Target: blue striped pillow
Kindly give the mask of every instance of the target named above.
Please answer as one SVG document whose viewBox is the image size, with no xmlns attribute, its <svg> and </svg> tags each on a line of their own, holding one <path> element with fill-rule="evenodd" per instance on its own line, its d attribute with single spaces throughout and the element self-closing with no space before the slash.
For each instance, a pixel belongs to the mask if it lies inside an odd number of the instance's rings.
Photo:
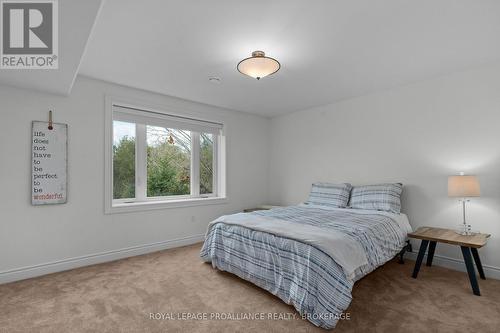
<svg viewBox="0 0 500 333">
<path fill-rule="evenodd" d="M 308 201 L 304 204 L 314 205 L 318 205 L 339 208 L 345 208 L 349 201 L 349 197 L 352 186 L 347 183 L 338 184 L 324 183 L 314 183 L 311 190 Z"/>
<path fill-rule="evenodd" d="M 375 210 L 385 211 L 397 213 L 400 213 L 401 207 L 401 202 L 400 198 L 403 185 L 400 183 L 389 183 L 387 184 L 383 184 L 360 186 L 353 187 L 349 205 L 351 208 Z"/>
</svg>

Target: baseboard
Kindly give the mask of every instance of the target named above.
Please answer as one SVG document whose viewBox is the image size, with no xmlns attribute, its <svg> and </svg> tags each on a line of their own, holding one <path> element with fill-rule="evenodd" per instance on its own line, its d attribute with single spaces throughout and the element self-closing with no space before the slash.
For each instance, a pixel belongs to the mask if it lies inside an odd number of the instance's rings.
<svg viewBox="0 0 500 333">
<path fill-rule="evenodd" d="M 466 272 L 464 261 L 457 259 L 435 254 L 433 260 L 433 265 L 439 266 L 447 268 L 458 271 Z M 498 267 L 486 265 L 483 264 L 483 269 L 485 273 L 486 278 L 491 278 L 500 280 L 500 268 Z M 417 254 L 416 252 L 406 253 L 405 257 L 412 260 L 416 260 Z M 425 266 L 425 261 L 428 254 L 426 254 L 424 259 L 422 265 Z"/>
<path fill-rule="evenodd" d="M 69 258 L 57 261 L 19 268 L 0 272 L 0 284 L 16 281 L 39 276 L 90 265 L 107 262 L 157 251 L 193 244 L 203 241 L 205 234 L 201 235 L 196 235 L 170 240 L 158 242 L 115 250 L 93 254 L 79 257 Z"/>
</svg>

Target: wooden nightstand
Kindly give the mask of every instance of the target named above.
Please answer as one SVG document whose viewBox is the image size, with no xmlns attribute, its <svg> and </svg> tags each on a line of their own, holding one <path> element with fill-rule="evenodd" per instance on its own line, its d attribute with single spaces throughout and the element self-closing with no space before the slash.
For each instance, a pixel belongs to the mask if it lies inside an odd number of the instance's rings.
<svg viewBox="0 0 500 333">
<path fill-rule="evenodd" d="M 437 242 L 445 243 L 460 246 L 461 248 L 472 289 L 474 294 L 480 296 L 479 286 L 477 281 L 472 256 L 475 262 L 481 279 L 486 279 L 477 249 L 483 247 L 491 235 L 479 233 L 467 236 L 458 234 L 453 230 L 449 229 L 426 227 L 420 227 L 415 231 L 407 235 L 411 238 L 421 239 L 421 243 L 418 255 L 412 276 L 413 278 L 417 278 L 418 273 L 427 248 L 429 246 L 426 265 L 431 267 Z"/>
<path fill-rule="evenodd" d="M 266 205 L 263 205 L 253 208 L 244 209 L 243 212 L 247 213 L 255 211 L 264 210 L 269 210 L 269 209 L 281 207 L 281 206 Z"/>
</svg>

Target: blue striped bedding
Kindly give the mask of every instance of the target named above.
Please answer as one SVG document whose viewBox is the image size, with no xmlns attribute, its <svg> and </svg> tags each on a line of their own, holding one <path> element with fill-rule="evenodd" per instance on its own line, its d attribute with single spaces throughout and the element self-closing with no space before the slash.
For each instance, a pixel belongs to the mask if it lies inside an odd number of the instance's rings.
<svg viewBox="0 0 500 333">
<path fill-rule="evenodd" d="M 349 205 L 351 208 L 362 209 L 380 210 L 389 212 L 400 213 L 401 205 L 401 199 L 400 199 L 403 187 L 402 183 L 389 183 L 385 184 L 381 184 L 360 186 L 356 186 L 352 188 Z"/>
<path fill-rule="evenodd" d="M 393 214 L 385 212 L 349 209 L 336 209 L 317 206 L 300 205 L 253 212 L 253 216 L 268 217 L 277 221 L 281 220 L 324 228 L 325 232 L 329 230 L 339 231 L 361 244 L 366 254 L 368 263 L 356 270 L 354 278 L 347 278 L 342 268 L 326 253 L 309 244 L 285 237 L 244 227 L 221 222 L 210 224 L 200 255 L 203 260 L 212 263 L 213 267 L 232 273 L 274 294 L 285 302 L 294 306 L 301 315 L 316 325 L 328 329 L 335 327 L 340 315 L 351 303 L 351 291 L 355 282 L 395 256 L 404 245 L 407 233 L 411 229 L 405 215 Z"/>
<path fill-rule="evenodd" d="M 313 183 L 310 194 L 308 200 L 305 204 L 313 205 L 317 205 L 328 206 L 336 208 L 345 208 L 348 204 L 352 187 L 349 183 L 336 184 L 326 183 Z"/>
</svg>

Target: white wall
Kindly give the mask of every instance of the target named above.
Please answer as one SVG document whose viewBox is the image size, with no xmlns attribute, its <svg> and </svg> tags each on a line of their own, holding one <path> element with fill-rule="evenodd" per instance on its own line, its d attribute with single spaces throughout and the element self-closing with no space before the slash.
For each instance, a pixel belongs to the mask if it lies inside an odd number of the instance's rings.
<svg viewBox="0 0 500 333">
<path fill-rule="evenodd" d="M 268 166 L 268 131 L 269 122 L 267 118 L 217 108 L 81 77 L 78 78 L 70 97 L 63 97 L 0 86 L 0 283 L 59 270 L 178 245 L 201 241 L 208 222 L 221 215 L 234 212 L 266 202 Z M 104 102 L 106 94 L 147 101 L 152 104 L 159 104 L 188 112 L 201 113 L 208 119 L 213 116 L 224 121 L 227 126 L 227 188 L 229 203 L 223 204 L 108 215 L 104 215 Z M 50 109 L 54 110 L 54 121 L 69 124 L 68 204 L 33 208 L 30 204 L 30 141 L 32 120 L 46 120 Z"/>
<path fill-rule="evenodd" d="M 347 182 L 354 184 L 368 184 L 382 182 L 403 182 L 405 186 L 403 194 L 403 211 L 408 214 L 412 227 L 425 226 L 455 227 L 461 221 L 461 210 L 457 200 L 447 197 L 447 176 L 463 171 L 468 174 L 478 174 L 481 186 L 482 196 L 471 201 L 468 211 L 468 217 L 474 228 L 492 235 L 488 245 L 480 251 L 484 264 L 492 267 L 486 272 L 500 277 L 500 171 L 500 65 L 417 83 L 396 89 L 274 118 L 271 122 L 270 200 L 276 204 L 293 204 L 306 200 L 312 181 Z M 460 248 L 439 244 L 436 251 L 438 263 L 458 268 L 463 267 L 449 258 L 462 260 Z"/>
<path fill-rule="evenodd" d="M 315 181 L 348 182 L 362 184 L 392 181 L 404 181 L 403 211 L 407 213 L 414 228 L 422 225 L 454 227 L 461 221 L 459 202 L 447 197 L 447 176 L 462 171 L 480 176 L 482 196 L 473 200 L 468 211 L 470 222 L 479 230 L 493 234 L 489 244 L 480 251 L 488 274 L 500 276 L 500 208 L 500 65 L 418 83 L 381 93 L 357 98 L 272 119 L 217 108 L 81 77 L 77 80 L 71 96 L 63 97 L 0 86 L 0 283 L 92 263 L 194 242 L 201 240 L 208 222 L 218 216 L 263 203 L 294 204 L 306 199 L 311 183 Z M 106 94 L 141 100 L 220 118 L 227 123 L 228 189 L 229 203 L 199 207 L 169 209 L 109 215 L 104 215 L 104 99 Z M 69 202 L 64 205 L 34 207 L 30 205 L 30 128 L 32 120 L 45 120 L 49 109 L 55 110 L 55 121 L 69 123 Z M 454 260 L 461 260 L 461 254 L 456 247 L 440 245 L 437 249 L 436 263 L 462 269 Z"/>
</svg>

